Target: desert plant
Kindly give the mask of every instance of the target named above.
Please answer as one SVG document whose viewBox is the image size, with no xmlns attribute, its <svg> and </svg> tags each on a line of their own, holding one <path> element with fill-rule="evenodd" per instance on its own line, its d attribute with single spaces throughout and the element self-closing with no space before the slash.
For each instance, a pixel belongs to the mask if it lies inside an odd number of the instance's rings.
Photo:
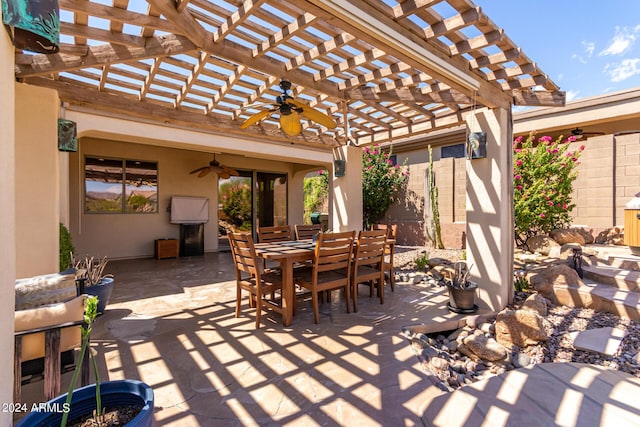
<svg viewBox="0 0 640 427">
<path fill-rule="evenodd" d="M 70 232 L 64 224 L 60 223 L 59 226 L 59 270 L 62 271 L 68 268 L 73 265 L 72 262 L 73 254 L 75 250 Z"/>
<path fill-rule="evenodd" d="M 84 361 L 85 354 L 88 354 L 93 364 L 96 388 L 96 406 L 95 417 L 98 418 L 101 416 L 102 409 L 100 389 L 100 381 L 94 354 L 88 348 L 90 340 L 90 336 L 93 324 L 98 314 L 98 297 L 92 296 L 87 298 L 85 305 L 84 324 L 81 328 L 82 342 L 78 361 L 74 370 L 66 400 L 64 407 L 70 408 L 74 390 Z M 61 426 L 67 426 L 69 410 L 65 410 L 62 417 Z"/>
<path fill-rule="evenodd" d="M 525 290 L 529 289 L 529 283 L 526 277 L 526 272 L 521 270 L 514 272 L 514 287 L 516 291 L 521 292 L 525 291 Z"/>
<path fill-rule="evenodd" d="M 451 288 L 462 289 L 471 289 L 477 285 L 469 280 L 470 271 L 471 267 L 467 268 L 466 263 L 459 262 L 454 265 L 454 269 L 453 273 L 449 279 L 445 279 L 445 284 Z"/>
<path fill-rule="evenodd" d="M 99 284 L 104 278 L 112 278 L 113 274 L 104 274 L 104 270 L 108 262 L 107 257 L 106 256 L 96 261 L 93 256 L 85 256 L 85 258 L 77 262 L 72 257 L 72 262 L 77 271 L 78 278 L 86 278 L 85 286 L 93 286 Z"/>
<path fill-rule="evenodd" d="M 420 256 L 417 257 L 414 261 L 418 270 L 422 271 L 426 271 L 426 269 L 429 265 L 429 257 L 427 252 L 423 251 Z"/>
<path fill-rule="evenodd" d="M 431 241 L 434 248 L 444 249 L 444 245 L 441 236 L 441 228 L 439 215 L 438 192 L 438 188 L 435 182 L 435 174 L 433 160 L 432 149 L 431 145 L 428 146 L 429 162 L 429 167 L 427 173 L 427 179 L 428 183 L 431 212 L 431 216 L 430 221 L 427 222 L 426 230 L 427 238 Z"/>
</svg>

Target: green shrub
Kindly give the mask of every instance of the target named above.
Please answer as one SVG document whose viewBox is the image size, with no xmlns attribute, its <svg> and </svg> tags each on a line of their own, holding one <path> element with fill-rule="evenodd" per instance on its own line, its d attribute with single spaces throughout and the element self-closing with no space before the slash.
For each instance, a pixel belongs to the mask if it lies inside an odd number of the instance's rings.
<svg viewBox="0 0 640 427">
<path fill-rule="evenodd" d="M 566 227 L 570 222 L 570 212 L 575 206 L 572 202 L 571 195 L 577 174 L 575 169 L 584 146 L 575 151 L 569 151 L 569 143 L 575 141 L 575 136 L 563 141 L 561 136 L 553 142 L 549 136 L 544 136 L 536 139 L 533 131 L 525 141 L 520 137 L 516 138 L 513 143 L 514 152 L 513 161 L 515 238 L 518 246 L 523 248 L 528 238 L 540 234 L 548 234 L 552 229 Z"/>
<path fill-rule="evenodd" d="M 328 174 L 326 170 L 320 170 L 317 176 L 308 177 L 304 179 L 304 215 L 303 220 L 305 224 L 311 224 L 310 214 L 314 212 L 328 212 L 328 190 L 329 186 L 328 181 Z"/>
<path fill-rule="evenodd" d="M 398 165 L 394 165 L 391 159 L 391 151 L 383 152 L 377 145 L 372 148 L 366 146 L 363 150 L 363 178 L 362 182 L 363 200 L 363 212 L 364 228 L 368 229 L 383 218 L 391 204 L 397 200 L 402 194 L 408 179 L 409 173 L 407 169 Z"/>
<path fill-rule="evenodd" d="M 59 271 L 63 271 L 71 266 L 72 262 L 72 257 L 75 250 L 74 246 L 72 242 L 72 238 L 70 233 L 64 224 L 60 223 L 59 226 Z"/>
<path fill-rule="evenodd" d="M 422 271 L 426 271 L 426 270 L 429 265 L 429 256 L 427 252 L 423 251 L 420 256 L 417 257 L 414 261 L 418 270 Z"/>
</svg>

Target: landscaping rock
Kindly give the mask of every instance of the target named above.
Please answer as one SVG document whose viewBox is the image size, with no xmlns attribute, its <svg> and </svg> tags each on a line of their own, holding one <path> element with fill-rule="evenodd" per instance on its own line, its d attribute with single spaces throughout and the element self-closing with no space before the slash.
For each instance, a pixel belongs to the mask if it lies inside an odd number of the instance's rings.
<svg viewBox="0 0 640 427">
<path fill-rule="evenodd" d="M 526 242 L 527 246 L 531 252 L 536 253 L 547 256 L 550 252 L 553 247 L 558 247 L 560 246 L 555 240 L 548 236 L 544 235 L 539 235 L 529 238 Z"/>
<path fill-rule="evenodd" d="M 544 318 L 535 311 L 525 310 L 514 310 L 506 309 L 498 314 L 495 325 L 497 342 L 509 349 L 515 346 L 524 347 L 537 344 L 539 342 L 549 340 L 546 331 Z"/>
<path fill-rule="evenodd" d="M 577 231 L 583 237 L 585 244 L 591 244 L 594 242 L 594 238 L 592 233 L 591 230 L 588 230 L 582 227 L 573 227 L 570 229 Z"/>
<path fill-rule="evenodd" d="M 439 258 L 435 257 L 437 258 L 430 258 L 429 261 L 429 268 L 433 269 L 434 267 L 442 265 L 451 265 L 452 261 L 449 260 L 444 258 Z"/>
<path fill-rule="evenodd" d="M 561 245 L 568 243 L 576 243 L 581 245 L 585 245 L 585 240 L 582 234 L 575 228 L 570 228 L 568 229 L 555 229 L 550 232 L 550 237 L 554 240 Z"/>
<path fill-rule="evenodd" d="M 614 228 L 609 228 L 599 233 L 593 241 L 597 244 L 609 244 L 618 245 L 623 244 L 623 237 L 624 230 L 620 227 L 612 227 Z"/>
<path fill-rule="evenodd" d="M 536 311 L 539 315 L 545 317 L 548 311 L 547 308 L 547 299 L 537 292 L 536 294 L 533 294 L 526 299 L 521 308 L 521 309 L 526 310 Z"/>
<path fill-rule="evenodd" d="M 464 344 L 467 348 L 481 359 L 491 361 L 496 361 L 505 360 L 507 353 L 505 347 L 500 344 L 493 338 L 487 338 L 484 334 L 480 333 L 481 334 L 474 334 L 469 336 L 464 339 Z"/>
<path fill-rule="evenodd" d="M 537 274 L 531 277 L 530 282 L 531 286 L 545 297 L 555 303 L 556 299 L 555 299 L 553 287 L 557 284 L 578 287 L 583 285 L 583 283 L 576 271 L 564 264 L 558 264 L 545 269 Z"/>
</svg>

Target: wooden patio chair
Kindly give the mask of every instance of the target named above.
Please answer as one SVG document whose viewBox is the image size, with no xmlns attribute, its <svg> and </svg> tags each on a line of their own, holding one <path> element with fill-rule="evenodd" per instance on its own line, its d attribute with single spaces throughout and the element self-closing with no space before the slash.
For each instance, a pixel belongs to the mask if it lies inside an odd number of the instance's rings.
<svg viewBox="0 0 640 427">
<path fill-rule="evenodd" d="M 395 291 L 395 278 L 394 255 L 396 241 L 397 235 L 397 224 L 390 225 L 384 224 L 374 224 L 373 227 L 374 230 L 387 230 L 387 243 L 385 247 L 385 262 L 384 266 L 385 276 L 388 271 L 389 281 L 391 288 L 392 292 Z"/>
<path fill-rule="evenodd" d="M 229 232 L 228 236 L 230 243 L 232 254 L 236 269 L 237 292 L 236 299 L 236 309 L 235 316 L 239 318 L 241 305 L 242 291 L 244 290 L 249 292 L 250 307 L 256 307 L 256 328 L 260 328 L 261 316 L 263 307 L 274 310 L 282 315 L 283 311 L 281 300 L 278 302 L 275 298 L 275 292 L 282 289 L 282 279 L 281 274 L 272 271 L 264 272 L 256 254 L 253 240 L 250 233 L 239 233 Z"/>
<path fill-rule="evenodd" d="M 322 230 L 322 224 L 302 225 L 296 224 L 295 226 L 296 240 L 312 239 L 314 235 L 319 234 Z"/>
<path fill-rule="evenodd" d="M 284 241 L 293 240 L 293 234 L 291 228 L 288 224 L 284 226 L 278 226 L 258 227 L 258 241 L 261 243 L 266 243 L 278 241 Z"/>
<path fill-rule="evenodd" d="M 318 304 L 319 294 L 329 290 L 344 289 L 347 311 L 350 312 L 350 277 L 351 261 L 355 231 L 338 233 L 319 233 L 315 248 L 313 266 L 302 268 L 294 272 L 294 282 L 310 291 L 312 298 L 315 324 L 319 323 L 319 308 Z"/>
<path fill-rule="evenodd" d="M 293 240 L 293 235 L 291 226 L 286 225 L 284 226 L 267 226 L 258 228 L 258 242 L 263 243 L 268 243 L 282 241 L 288 241 Z M 272 263 L 271 263 L 269 265 L 270 270 L 279 268 Z M 262 260 L 263 265 L 263 269 L 266 269 L 268 265 L 266 260 Z"/>
<path fill-rule="evenodd" d="M 384 253 L 386 245 L 387 230 L 373 230 L 371 231 L 360 231 L 356 242 L 351 276 L 352 292 L 354 311 L 358 311 L 358 285 L 365 282 L 370 288 L 370 297 L 373 297 L 374 281 L 377 285 L 377 288 L 381 303 L 384 303 Z"/>
</svg>

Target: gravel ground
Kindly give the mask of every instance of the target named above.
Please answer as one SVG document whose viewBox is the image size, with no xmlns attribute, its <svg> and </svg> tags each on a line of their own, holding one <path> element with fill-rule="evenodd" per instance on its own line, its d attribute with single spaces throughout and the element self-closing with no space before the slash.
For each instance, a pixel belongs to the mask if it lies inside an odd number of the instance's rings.
<svg viewBox="0 0 640 427">
<path fill-rule="evenodd" d="M 549 341 L 526 347 L 511 355 L 507 361 L 498 363 L 473 363 L 465 356 L 455 351 L 450 352 L 450 357 L 446 355 L 450 372 L 462 361 L 467 368 L 461 378 L 452 381 L 451 375 L 446 376 L 436 373 L 445 389 L 452 390 L 464 384 L 468 384 L 511 369 L 522 363 L 511 363 L 515 360 L 526 362 L 521 365 L 554 362 L 578 362 L 603 366 L 622 371 L 640 378 L 640 322 L 621 318 L 613 314 L 595 311 L 590 309 L 555 306 L 548 302 L 547 330 Z M 626 334 L 617 352 L 612 357 L 593 352 L 577 350 L 573 347 L 570 333 L 604 327 L 614 327 L 624 330 Z M 463 250 L 443 250 L 421 247 L 397 246 L 394 259 L 397 273 L 410 273 L 416 271 L 414 260 L 426 251 L 430 258 L 440 257 L 454 261 L 462 259 Z M 424 345 L 445 350 L 450 342 L 447 337 L 441 335 L 430 337 Z M 513 308 L 517 308 L 532 293 L 516 292 Z M 413 340 L 412 344 L 415 353 L 424 355 L 433 350 L 425 350 L 423 346 L 415 347 L 417 341 Z M 426 360 L 424 365 L 433 371 L 433 366 Z"/>
</svg>

